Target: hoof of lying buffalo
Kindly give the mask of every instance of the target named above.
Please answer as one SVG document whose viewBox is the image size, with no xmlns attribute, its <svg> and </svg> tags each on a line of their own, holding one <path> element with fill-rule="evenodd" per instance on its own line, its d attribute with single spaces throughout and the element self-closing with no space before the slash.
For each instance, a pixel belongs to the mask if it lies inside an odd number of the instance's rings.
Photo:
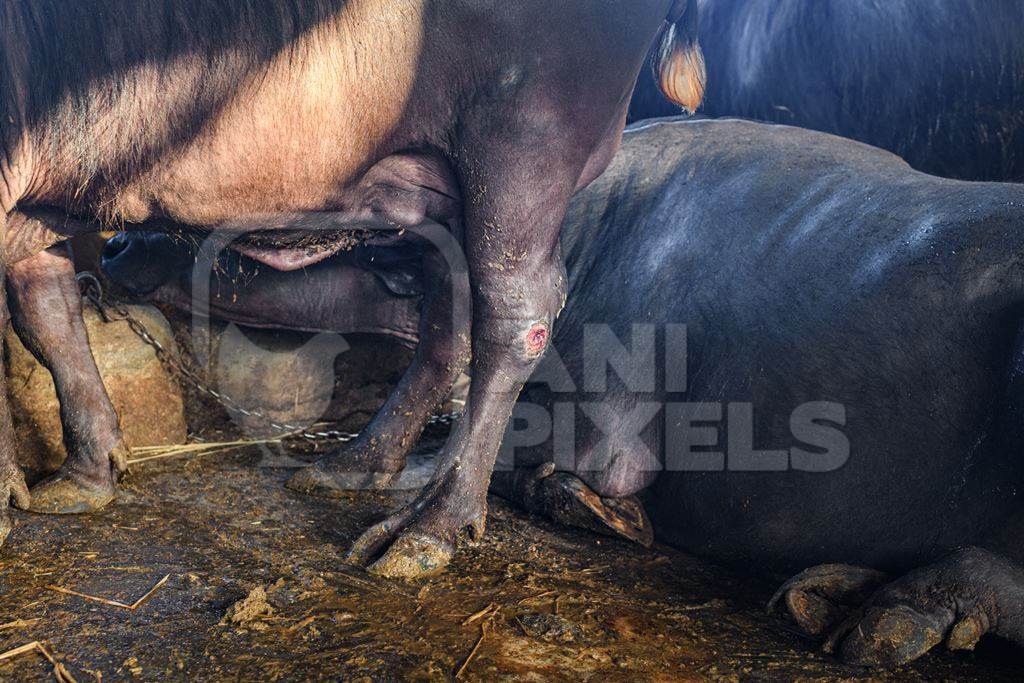
<svg viewBox="0 0 1024 683">
<path fill-rule="evenodd" d="M 116 489 L 112 481 L 102 484 L 87 482 L 70 473 L 59 471 L 35 485 L 31 490 L 31 499 L 28 511 L 43 514 L 80 514 L 92 512 L 101 509 L 114 500 L 116 496 Z"/>
<path fill-rule="evenodd" d="M 805 634 L 811 637 L 825 637 L 855 609 L 860 606 L 880 587 L 892 579 L 887 574 L 870 568 L 837 563 L 819 565 L 806 570 L 795 576 L 779 588 L 768 603 L 767 610 L 769 614 L 779 610 L 787 612 Z"/>
<path fill-rule="evenodd" d="M 617 536 L 649 548 L 653 543 L 653 528 L 639 500 L 632 496 L 617 499 L 601 497 L 577 477 L 566 473 L 556 473 L 542 481 L 540 485 L 539 498 L 543 501 L 541 506 L 551 519 L 562 524 L 586 528 L 601 534 Z"/>
<path fill-rule="evenodd" d="M 519 468 L 512 472 L 497 472 L 491 480 L 491 491 L 521 506 L 525 509 L 560 524 L 582 528 L 604 535 L 615 536 L 649 547 L 653 544 L 654 536 L 653 527 L 640 501 L 634 496 L 615 498 L 602 497 L 579 478 L 567 472 L 555 472 L 554 463 L 546 463 L 534 468 Z"/>
<path fill-rule="evenodd" d="M 335 499 L 347 498 L 353 491 L 366 490 L 376 490 L 386 488 L 393 478 L 393 473 L 328 472 L 317 463 L 298 470 L 284 485 L 291 490 L 311 496 Z"/>
<path fill-rule="evenodd" d="M 859 622 L 856 617 L 850 619 L 848 627 L 851 627 L 849 635 L 843 638 L 845 631 L 843 627 L 826 642 L 826 651 L 836 652 L 845 663 L 866 667 L 881 668 L 894 668 L 913 661 L 944 641 L 946 629 L 938 623 L 934 616 L 925 611 L 920 611 L 909 605 L 897 605 L 886 609 L 869 609 Z"/>
</svg>

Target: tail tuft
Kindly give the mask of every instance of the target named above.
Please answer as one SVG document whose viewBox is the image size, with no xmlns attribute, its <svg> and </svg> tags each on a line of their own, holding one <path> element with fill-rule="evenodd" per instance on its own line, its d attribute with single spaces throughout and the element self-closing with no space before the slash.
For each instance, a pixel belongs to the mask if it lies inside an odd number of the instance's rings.
<svg viewBox="0 0 1024 683">
<path fill-rule="evenodd" d="M 663 32 L 653 65 L 660 89 L 667 98 L 692 114 L 696 112 L 703 98 L 706 84 L 706 69 L 703 54 L 698 41 L 698 13 L 697 0 L 678 0 L 668 20 L 669 24 Z"/>
</svg>

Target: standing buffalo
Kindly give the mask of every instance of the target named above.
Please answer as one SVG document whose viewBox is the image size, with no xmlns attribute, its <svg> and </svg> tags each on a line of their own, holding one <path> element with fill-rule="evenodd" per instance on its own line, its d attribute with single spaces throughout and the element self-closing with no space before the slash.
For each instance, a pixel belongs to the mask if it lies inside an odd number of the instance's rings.
<svg viewBox="0 0 1024 683">
<path fill-rule="evenodd" d="M 766 570 L 794 571 L 821 564 L 786 583 L 775 599 L 810 635 L 834 634 L 830 643 L 844 660 L 871 665 L 895 665 L 915 658 L 939 643 L 967 649 L 987 632 L 1024 644 L 1023 506 L 1024 350 L 1024 186 L 943 180 L 916 172 L 891 154 L 846 140 L 796 128 L 732 121 L 662 121 L 628 129 L 621 151 L 606 173 L 571 203 L 562 233 L 570 298 L 556 325 L 552 348 L 523 395 L 506 442 L 518 468 L 495 472 L 494 488 L 536 512 L 594 527 L 599 523 L 643 541 L 651 536 L 645 508 L 660 539 L 715 560 Z M 365 272 L 358 288 L 357 258 L 345 256 L 309 271 L 309 301 L 365 296 L 361 324 L 340 310 L 331 321 L 314 304 L 282 310 L 288 274 L 264 274 L 212 301 L 213 313 L 242 322 L 258 320 L 310 329 L 379 328 L 374 309 L 396 311 L 392 330 L 409 329 L 416 309 Z M 116 281 L 174 304 L 189 300 L 191 256 L 168 238 L 116 237 L 103 266 Z M 448 350 L 424 340 L 419 351 L 443 362 Z"/>
<path fill-rule="evenodd" d="M 464 362 L 471 347 L 474 384 L 466 411 L 434 480 L 415 502 L 369 532 L 358 542 L 354 559 L 380 557 L 373 569 L 387 575 L 419 575 L 446 565 L 462 530 L 484 531 L 487 483 L 508 416 L 526 378 L 543 353 L 566 291 L 557 235 L 570 196 L 602 173 L 617 149 L 634 82 L 649 47 L 661 31 L 660 71 L 665 92 L 690 109 L 700 100 L 704 72 L 696 41 L 696 0 L 634 0 L 630 2 L 447 0 L 79 0 L 9 0 L 0 5 L 0 226 L 5 245 L 0 271 L 11 270 L 12 310 L 28 345 L 51 370 L 61 397 L 70 456 L 62 471 L 35 487 L 31 504 L 15 464 L 8 403 L 0 399 L 0 506 L 13 495 L 17 503 L 53 513 L 92 509 L 113 497 L 112 455 L 119 450 L 120 433 L 91 361 L 61 359 L 65 342 L 83 338 L 67 261 L 43 249 L 77 231 L 128 224 L 254 232 L 242 247 L 251 257 L 278 268 L 297 270 L 352 244 L 352 228 L 401 231 L 430 221 L 462 237 L 472 294 L 472 339 L 458 337 L 456 358 Z M 370 456 L 385 462 L 398 458 L 411 442 L 382 442 Z M 320 462 L 314 475 L 325 479 L 352 464 L 343 455 Z M 425 402 L 402 406 L 418 420 L 432 408 Z M 0 537 L 10 528 L 5 509 L 0 509 Z"/>
<path fill-rule="evenodd" d="M 1024 181 L 1024 14 L 1024 4 L 1016 0 L 698 0 L 701 13 L 700 38 L 708 57 L 709 79 L 703 112 L 713 117 L 734 116 L 800 126 L 841 135 L 896 152 L 917 169 L 942 176 L 974 180 Z M 632 121 L 680 113 L 660 97 L 652 72 L 643 70 L 630 113 Z"/>
</svg>

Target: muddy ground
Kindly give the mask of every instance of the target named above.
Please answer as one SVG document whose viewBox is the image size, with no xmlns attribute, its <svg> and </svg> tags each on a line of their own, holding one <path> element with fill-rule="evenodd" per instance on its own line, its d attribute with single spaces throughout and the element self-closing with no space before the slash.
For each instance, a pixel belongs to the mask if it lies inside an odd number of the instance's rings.
<svg viewBox="0 0 1024 683">
<path fill-rule="evenodd" d="M 43 641 L 78 680 L 380 680 L 384 679 L 545 680 L 853 679 L 964 680 L 1019 679 L 1014 661 L 1020 652 L 987 642 L 975 654 L 932 654 L 914 666 L 881 676 L 842 666 L 821 654 L 782 619 L 764 614 L 763 606 L 782 577 L 749 578 L 660 545 L 650 549 L 533 519 L 492 497 L 488 533 L 483 542 L 464 548 L 444 575 L 416 583 L 383 582 L 343 562 L 344 553 L 361 531 L 411 494 L 360 492 L 343 501 L 326 501 L 295 494 L 282 485 L 298 461 L 258 446 L 239 450 L 135 464 L 114 504 L 94 515 L 60 518 L 16 513 L 17 527 L 0 553 L 0 654 L 34 640 Z M 353 341 L 353 351 L 339 357 L 334 401 L 344 410 L 327 411 L 348 430 L 367 420 L 395 381 L 409 350 Z M 245 387 L 256 397 L 294 396 L 281 377 L 306 388 L 324 370 L 304 367 L 282 350 L 303 345 L 278 335 L 255 337 L 270 355 L 249 348 L 220 355 L 244 370 Z M 184 385 L 185 416 L 191 434 L 210 441 L 237 438 L 223 409 Z M 54 670 L 39 653 L 0 661 L 0 681 L 49 681 Z M 98 339 L 112 334 L 111 355 L 141 344 L 112 323 L 90 327 L 95 349 L 107 348 Z M 131 604 L 167 575 L 170 579 L 134 612 L 55 591 L 51 586 Z M 153 406 L 127 400 L 121 420 L 153 417 Z M 421 455 L 436 451 L 446 435 L 434 427 L 421 447 Z M 116 373 L 103 377 L 114 394 L 122 390 Z"/>
<path fill-rule="evenodd" d="M 293 494 L 282 485 L 289 472 L 257 448 L 242 452 L 160 461 L 136 466 L 115 504 L 92 516 L 57 518 L 18 514 L 18 527 L 0 554 L 0 623 L 34 619 L 26 625 L 0 630 L 0 652 L 33 640 L 44 640 L 78 680 L 147 680 L 448 679 L 460 671 L 464 680 L 638 680 L 858 678 L 866 674 L 815 654 L 814 645 L 792 632 L 785 622 L 762 611 L 775 582 L 752 580 L 661 546 L 651 550 L 534 520 L 492 497 L 487 540 L 463 550 L 446 574 L 418 583 L 386 583 L 342 562 L 343 553 L 359 532 L 407 494 L 356 493 L 347 501 L 329 502 Z M 884 677 L 905 680 L 1017 678 L 1008 648 L 988 643 L 976 653 L 956 656 L 943 653 Z M 3 681 L 52 681 L 51 667 L 36 653 L 0 663 Z M 50 584 L 131 604 L 166 574 L 171 578 L 135 612 L 50 590 Z"/>
</svg>

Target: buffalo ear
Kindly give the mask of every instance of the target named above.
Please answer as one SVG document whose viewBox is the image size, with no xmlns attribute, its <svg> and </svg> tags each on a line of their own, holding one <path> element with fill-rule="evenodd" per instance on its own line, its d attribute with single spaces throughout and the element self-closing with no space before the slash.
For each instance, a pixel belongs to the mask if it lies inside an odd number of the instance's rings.
<svg viewBox="0 0 1024 683">
<path fill-rule="evenodd" d="M 656 53 L 653 65 L 660 89 L 667 98 L 692 114 L 696 112 L 703 98 L 706 84 L 706 68 L 703 54 L 698 39 L 699 12 L 696 0 L 677 0 L 667 26 L 662 33 L 660 45 Z"/>
</svg>

